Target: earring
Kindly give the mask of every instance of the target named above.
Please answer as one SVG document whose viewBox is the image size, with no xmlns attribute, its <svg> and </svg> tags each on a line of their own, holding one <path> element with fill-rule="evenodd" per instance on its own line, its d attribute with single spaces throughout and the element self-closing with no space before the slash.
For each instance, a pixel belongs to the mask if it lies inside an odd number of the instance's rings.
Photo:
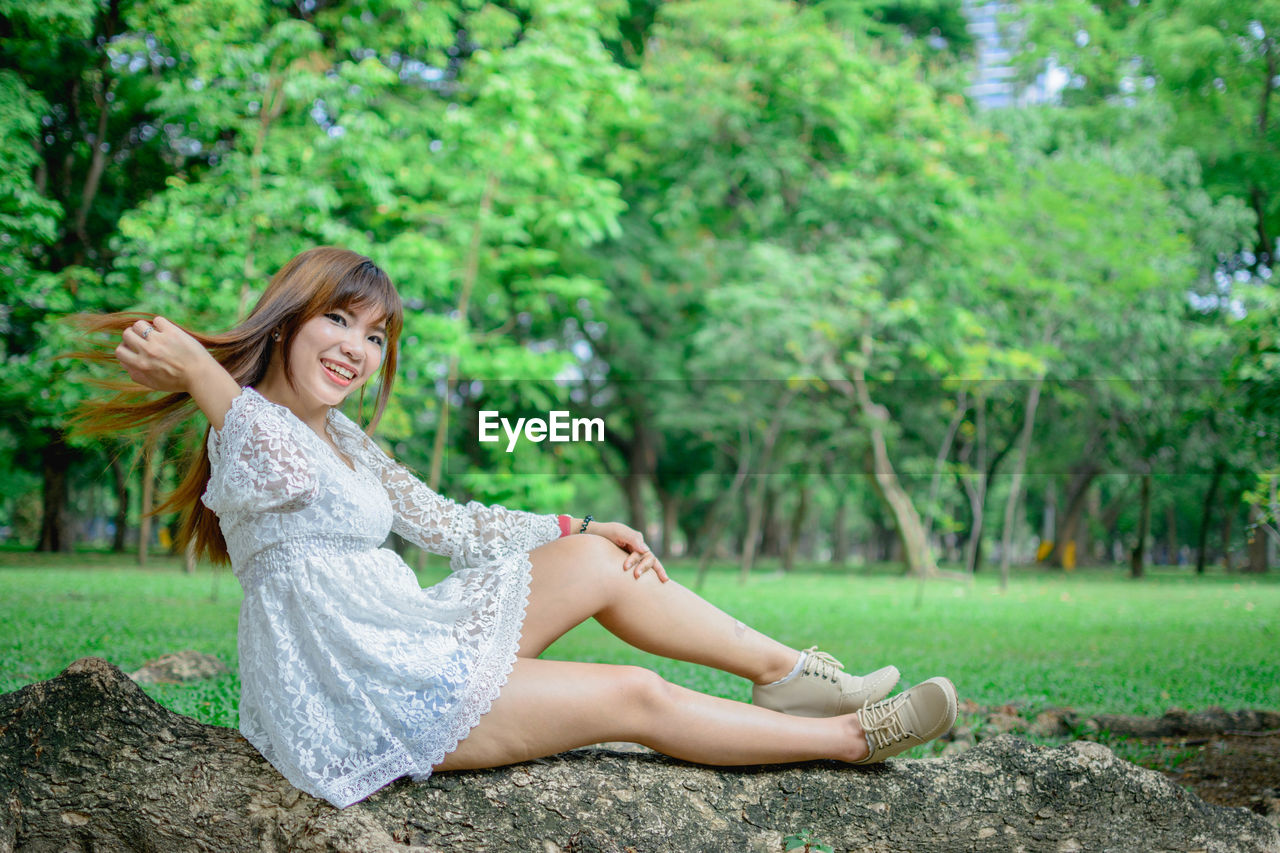
<svg viewBox="0 0 1280 853">
<path fill-rule="evenodd" d="M 274 331 L 272 334 L 272 339 L 276 341 L 281 340 L 281 335 L 279 331 Z"/>
</svg>

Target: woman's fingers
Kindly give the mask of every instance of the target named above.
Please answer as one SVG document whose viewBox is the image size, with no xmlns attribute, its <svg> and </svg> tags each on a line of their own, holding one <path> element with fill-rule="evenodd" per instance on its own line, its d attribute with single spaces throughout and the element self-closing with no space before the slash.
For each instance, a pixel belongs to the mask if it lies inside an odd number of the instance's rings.
<svg viewBox="0 0 1280 853">
<path fill-rule="evenodd" d="M 662 564 L 651 551 L 629 555 L 624 565 L 624 569 L 630 569 L 635 578 L 639 579 L 645 572 L 653 570 L 662 582 L 666 582 L 669 578 Z"/>
</svg>

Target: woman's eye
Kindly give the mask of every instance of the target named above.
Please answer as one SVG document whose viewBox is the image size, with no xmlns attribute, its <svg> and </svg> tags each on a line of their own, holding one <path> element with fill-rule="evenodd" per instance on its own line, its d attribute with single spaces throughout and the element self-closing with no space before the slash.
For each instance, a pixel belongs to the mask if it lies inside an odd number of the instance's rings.
<svg viewBox="0 0 1280 853">
<path fill-rule="evenodd" d="M 333 312 L 323 315 L 327 318 L 339 324 L 344 325 L 346 324 L 345 318 L 341 315 Z"/>
<path fill-rule="evenodd" d="M 380 336 L 374 335 L 368 339 L 381 349 L 383 346 L 383 338 Z"/>
</svg>

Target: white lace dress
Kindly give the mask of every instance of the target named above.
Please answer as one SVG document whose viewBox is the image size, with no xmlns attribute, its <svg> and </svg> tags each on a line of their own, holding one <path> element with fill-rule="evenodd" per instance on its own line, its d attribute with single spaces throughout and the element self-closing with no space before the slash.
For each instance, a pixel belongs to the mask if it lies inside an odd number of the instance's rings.
<svg viewBox="0 0 1280 853">
<path fill-rule="evenodd" d="M 335 410 L 329 413 L 327 431 L 355 465 L 354 471 L 290 411 L 247 387 L 234 401 L 221 430 L 211 430 L 208 443 L 212 474 L 202 501 L 218 515 L 234 570 L 244 589 L 238 635 L 241 681 L 240 730 L 293 785 L 343 808 L 405 774 L 423 780 L 485 714 L 512 669 L 526 605 L 530 567 L 527 551 L 560 536 L 557 517 L 454 502 L 437 495 L 387 456 L 351 420 Z M 451 556 L 452 574 L 426 590 L 396 552 L 380 547 L 391 530 L 432 552 Z"/>
</svg>

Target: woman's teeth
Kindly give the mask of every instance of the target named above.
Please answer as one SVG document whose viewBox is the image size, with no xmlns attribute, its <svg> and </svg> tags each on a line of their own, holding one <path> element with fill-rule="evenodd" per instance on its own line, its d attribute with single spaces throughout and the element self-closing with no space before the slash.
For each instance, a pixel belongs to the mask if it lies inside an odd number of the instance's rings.
<svg viewBox="0 0 1280 853">
<path fill-rule="evenodd" d="M 354 378 L 355 373 L 345 368 L 327 361 L 322 361 L 322 365 L 332 372 L 344 379 L 349 381 Z"/>
</svg>

